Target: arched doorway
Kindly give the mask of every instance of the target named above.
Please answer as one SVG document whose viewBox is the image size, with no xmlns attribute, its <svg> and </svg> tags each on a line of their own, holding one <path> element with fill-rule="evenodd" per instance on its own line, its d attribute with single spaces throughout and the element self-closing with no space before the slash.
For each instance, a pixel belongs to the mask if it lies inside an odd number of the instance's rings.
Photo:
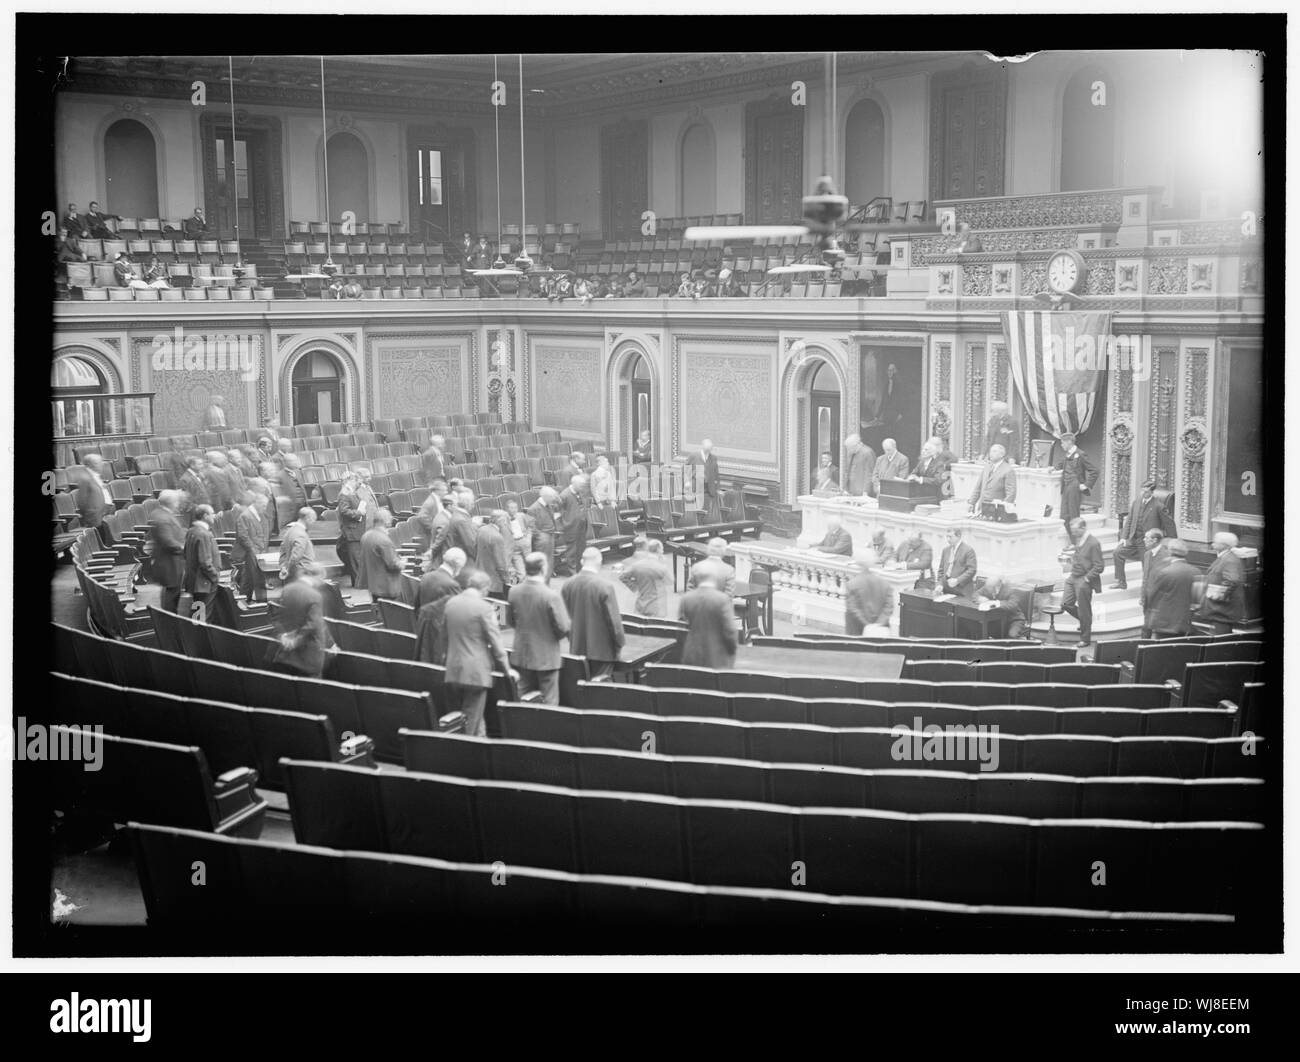
<svg viewBox="0 0 1300 1062">
<path fill-rule="evenodd" d="M 629 451 L 634 450 L 641 431 L 646 430 L 653 432 L 653 414 L 651 392 L 651 380 L 649 366 L 644 356 L 637 354 L 630 369 L 630 418 L 628 446 Z"/>
<path fill-rule="evenodd" d="M 848 382 L 843 365 L 830 351 L 811 347 L 789 365 L 783 375 L 781 429 L 783 441 L 782 472 L 783 493 L 787 501 L 794 502 L 799 495 L 809 493 L 815 480 L 814 471 L 822 452 L 830 452 L 835 466 L 842 464 L 843 432 L 856 430 L 856 423 L 844 423 L 845 403 L 852 397 L 847 392 Z"/>
<path fill-rule="evenodd" d="M 342 382 L 342 368 L 332 355 L 322 350 L 314 350 L 302 356 L 294 366 L 291 380 L 293 399 L 293 423 L 330 423 L 343 421 Z"/>
<path fill-rule="evenodd" d="M 357 222 L 369 222 L 369 180 L 368 157 L 365 147 L 357 136 L 346 132 L 340 132 L 331 136 L 328 141 L 328 167 L 329 207 L 334 218 L 339 218 L 346 211 L 352 211 Z"/>
<path fill-rule="evenodd" d="M 156 145 L 153 133 L 142 123 L 132 119 L 122 119 L 112 124 L 105 133 L 105 138 L 106 210 L 127 217 L 157 217 L 159 213 Z"/>
<path fill-rule="evenodd" d="M 842 402 L 842 393 L 836 373 L 829 363 L 819 359 L 812 371 L 809 395 L 808 437 L 809 459 L 807 463 L 808 486 L 815 481 L 815 472 L 822 454 L 829 453 L 832 464 L 838 465 L 841 448 L 841 432 L 840 413 Z"/>
<path fill-rule="evenodd" d="M 1115 114 L 1115 84 L 1104 69 L 1090 65 L 1075 73 L 1067 83 L 1062 100 L 1060 191 L 1110 188 L 1115 184 L 1114 162 Z"/>
<path fill-rule="evenodd" d="M 100 370 L 88 359 L 70 355 L 56 357 L 53 363 L 51 384 L 53 401 L 53 433 L 56 437 L 96 435 L 101 433 L 103 427 L 96 423 L 95 404 L 88 396 L 109 392 L 108 384 Z"/>
<path fill-rule="evenodd" d="M 879 104 L 871 99 L 863 99 L 853 106 L 847 117 L 844 140 L 844 154 L 845 194 L 852 205 L 861 206 L 886 193 L 885 168 L 885 129 L 884 116 Z"/>
<path fill-rule="evenodd" d="M 680 213 L 685 216 L 712 214 L 716 206 L 716 159 L 714 139 L 708 126 L 697 122 L 687 129 L 681 140 Z"/>
</svg>

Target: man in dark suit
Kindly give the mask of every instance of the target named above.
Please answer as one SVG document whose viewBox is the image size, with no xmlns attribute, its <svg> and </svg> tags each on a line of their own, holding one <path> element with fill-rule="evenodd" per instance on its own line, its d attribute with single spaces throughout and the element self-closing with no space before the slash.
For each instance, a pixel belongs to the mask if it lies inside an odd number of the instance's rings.
<svg viewBox="0 0 1300 1062">
<path fill-rule="evenodd" d="M 317 518 L 315 510 L 309 506 L 304 506 L 298 511 L 297 518 L 286 525 L 281 542 L 279 556 L 279 573 L 282 583 L 286 585 L 299 577 L 305 566 L 316 566 L 315 548 L 309 532 Z"/>
<path fill-rule="evenodd" d="M 581 562 L 587 539 L 588 521 L 588 505 L 587 476 L 576 473 L 558 497 L 558 533 L 557 552 L 561 553 L 556 562 L 555 574 L 565 576 L 575 574 Z"/>
<path fill-rule="evenodd" d="M 91 239 L 115 239 L 115 234 L 108 222 L 121 220 L 120 216 L 100 211 L 98 202 L 93 201 L 89 204 L 88 211 L 83 220 L 89 232 Z"/>
<path fill-rule="evenodd" d="M 872 448 L 863 443 L 859 435 L 855 433 L 847 437 L 844 444 L 845 458 L 841 483 L 846 494 L 857 497 L 866 496 L 871 489 L 872 477 L 876 461 L 875 453 Z"/>
<path fill-rule="evenodd" d="M 236 519 L 235 542 L 231 557 L 237 571 L 237 588 L 250 603 L 255 599 L 266 600 L 265 579 L 258 563 L 258 555 L 266 551 L 269 541 L 270 529 L 265 514 L 267 503 L 265 496 L 260 494 L 252 494 L 248 505 L 243 507 Z"/>
<path fill-rule="evenodd" d="M 933 573 L 933 549 L 924 539 L 919 531 L 914 531 L 911 536 L 902 542 L 896 551 L 895 560 L 898 565 L 908 570 L 915 570 L 919 573 L 914 589 L 933 589 L 935 584 Z"/>
<path fill-rule="evenodd" d="M 422 467 L 425 484 L 432 484 L 435 479 L 445 478 L 445 439 L 441 434 L 432 436 L 430 446 L 422 453 Z"/>
<path fill-rule="evenodd" d="M 79 238 L 91 238 L 90 230 L 85 220 L 77 211 L 76 203 L 69 203 L 67 211 L 58 224 L 67 231 L 69 236 Z"/>
<path fill-rule="evenodd" d="M 683 644 L 682 663 L 687 665 L 715 669 L 729 669 L 733 667 L 738 643 L 737 627 L 731 598 L 719 588 L 712 574 L 706 574 L 695 588 L 689 591 L 682 598 L 679 608 L 679 618 L 688 624 L 689 629 Z"/>
<path fill-rule="evenodd" d="M 713 451 L 713 440 L 705 438 L 702 442 L 700 450 L 691 455 L 687 463 L 692 469 L 700 469 L 695 472 L 698 504 L 704 510 L 706 522 L 716 522 L 720 517 L 720 479 L 718 463 Z"/>
<path fill-rule="evenodd" d="M 828 515 L 826 519 L 827 532 L 823 539 L 810 547 L 814 551 L 843 556 L 853 556 L 853 540 L 851 535 L 843 526 L 839 516 Z"/>
<path fill-rule="evenodd" d="M 361 565 L 364 576 L 364 585 L 370 592 L 373 602 L 383 598 L 400 598 L 403 564 L 397 555 L 388 530 L 393 518 L 388 509 L 379 509 L 375 515 L 375 523 L 363 534 L 360 544 Z"/>
<path fill-rule="evenodd" d="M 277 494 L 276 499 L 280 526 L 286 526 L 308 505 L 307 492 L 301 477 L 301 461 L 297 454 L 287 454 L 278 462 L 279 470 L 276 479 Z M 268 462 L 264 462 L 262 467 L 266 469 Z"/>
<path fill-rule="evenodd" d="M 977 559 L 974 549 L 962 539 L 962 529 L 953 527 L 947 534 L 947 544 L 942 552 L 938 574 L 938 589 L 943 593 L 969 598 L 974 596 L 974 580 L 977 570 Z"/>
<path fill-rule="evenodd" d="M 878 559 L 872 551 L 866 551 L 858 561 L 860 571 L 846 585 L 845 632 L 851 636 L 888 637 L 891 633 L 889 624 L 895 605 L 895 595 L 892 586 L 883 578 L 872 570 Z"/>
<path fill-rule="evenodd" d="M 571 621 L 570 648 L 572 654 L 587 657 L 592 679 L 609 677 L 624 645 L 625 637 L 615 586 L 601 577 L 601 556 L 598 550 L 589 547 L 581 554 L 581 571 L 566 582 L 561 591 Z"/>
<path fill-rule="evenodd" d="M 1092 617 L 1091 603 L 1093 594 L 1101 590 L 1100 574 L 1105 569 L 1100 543 L 1088 533 L 1085 521 L 1077 517 L 1069 525 L 1069 531 L 1074 547 L 1070 573 L 1067 577 L 1061 603 L 1063 611 L 1075 617 L 1080 623 L 1080 639 L 1076 646 L 1082 648 L 1091 644 Z"/>
<path fill-rule="evenodd" d="M 561 642 L 570 632 L 570 618 L 561 594 L 546 584 L 546 556 L 537 552 L 531 552 L 524 557 L 525 579 L 510 589 L 508 598 L 515 632 L 511 658 L 520 675 L 519 690 L 522 695 L 537 690 L 544 704 L 559 705 L 559 673 L 562 665 Z"/>
<path fill-rule="evenodd" d="M 1167 553 L 1168 559 L 1151 575 L 1149 588 L 1144 578 L 1144 589 L 1146 593 L 1145 629 L 1154 638 L 1180 637 L 1191 633 L 1192 610 L 1195 602 L 1196 589 L 1201 573 L 1186 560 L 1188 549 L 1180 539 L 1164 540 L 1162 551 Z"/>
<path fill-rule="evenodd" d="M 158 496 L 159 505 L 150 518 L 151 566 L 153 579 L 162 587 L 160 606 L 165 612 L 178 612 L 185 570 L 185 534 L 177 517 L 179 502 L 179 491 L 163 489 Z"/>
<path fill-rule="evenodd" d="M 82 459 L 83 471 L 74 496 L 82 527 L 91 527 L 99 529 L 100 536 L 105 546 L 112 544 L 113 538 L 111 531 L 103 523 L 104 517 L 115 512 L 115 504 L 104 477 L 110 466 L 99 454 L 88 454 Z"/>
<path fill-rule="evenodd" d="M 361 540 L 373 521 L 375 504 L 374 497 L 367 486 L 364 491 L 362 482 L 357 472 L 349 471 L 344 477 L 337 507 L 340 534 L 336 544 L 339 556 L 346 572 L 351 578 L 354 587 L 365 588 L 365 574 L 361 558 Z"/>
<path fill-rule="evenodd" d="M 487 694 L 493 685 L 493 663 L 512 679 L 518 680 L 519 675 L 511 666 L 501 640 L 494 607 L 485 599 L 489 580 L 485 573 L 475 570 L 470 574 L 467 589 L 447 601 L 444 619 L 446 634 L 445 692 L 449 708 L 461 710 L 465 717 L 465 735 L 486 737 L 484 718 Z"/>
<path fill-rule="evenodd" d="M 987 425 L 985 444 L 984 448 L 986 453 L 995 445 L 1001 445 L 1006 455 L 1018 453 L 1020 448 L 1019 426 L 1010 414 L 1010 410 L 1007 402 L 997 401 L 990 404 L 990 418 Z"/>
<path fill-rule="evenodd" d="M 1163 538 L 1177 538 L 1176 525 L 1164 508 L 1154 496 L 1155 480 L 1148 480 L 1142 484 L 1140 496 L 1132 501 L 1128 515 L 1120 532 L 1119 540 L 1113 554 L 1115 589 L 1127 589 L 1127 583 L 1125 570 L 1127 562 L 1142 556 L 1144 547 L 1143 538 L 1146 532 L 1154 529 L 1160 531 Z"/>
<path fill-rule="evenodd" d="M 466 555 L 468 565 L 475 566 L 477 556 L 477 534 L 469 510 L 473 503 L 472 491 L 463 489 L 449 493 L 450 504 L 446 506 L 447 512 L 447 522 L 441 531 L 435 531 L 431 549 L 431 559 L 437 561 L 447 549 L 454 547 L 459 549 Z"/>
<path fill-rule="evenodd" d="M 993 510 L 1000 509 L 1015 502 L 1017 488 L 1015 467 L 1006 460 L 1006 451 L 1002 445 L 995 445 L 988 450 L 988 461 L 982 470 L 969 500 L 970 515 L 988 515 Z"/>
<path fill-rule="evenodd" d="M 476 542 L 476 560 L 478 568 L 488 574 L 490 580 L 489 595 L 496 597 L 504 597 L 506 589 L 512 584 L 513 579 L 510 564 L 510 547 L 507 541 L 509 533 L 506 513 L 502 510 L 492 510 L 487 520 L 477 529 Z"/>
<path fill-rule="evenodd" d="M 446 649 L 444 622 L 446 603 L 463 589 L 460 580 L 467 561 L 463 550 L 453 546 L 444 552 L 440 566 L 426 573 L 421 579 L 416 598 L 416 659 L 422 662 L 440 664 L 445 663 Z"/>
<path fill-rule="evenodd" d="M 1142 574 L 1142 583 L 1139 593 L 1139 602 L 1144 615 L 1144 625 L 1141 631 L 1141 638 L 1151 638 L 1151 630 L 1147 622 L 1150 610 L 1149 597 L 1150 586 L 1156 575 L 1171 559 L 1167 541 L 1158 529 L 1150 529 L 1143 535 Z"/>
<path fill-rule="evenodd" d="M 272 665 L 285 673 L 315 678 L 320 678 L 324 670 L 327 652 L 334 645 L 324 615 L 324 597 L 321 590 L 320 568 L 308 563 L 301 570 L 301 576 L 285 587 L 280 599 L 280 610 L 274 623 L 279 644 Z"/>
<path fill-rule="evenodd" d="M 182 231 L 186 240 L 198 240 L 207 238 L 209 233 L 208 225 L 201 207 L 196 207 L 192 216 L 182 221 Z"/>
<path fill-rule="evenodd" d="M 552 486 L 542 486 L 538 498 L 525 510 L 533 522 L 533 550 L 542 553 L 547 559 L 547 582 L 550 578 L 550 572 L 556 564 L 555 547 L 557 530 L 556 511 L 558 504 L 558 494 Z"/>
<path fill-rule="evenodd" d="M 1082 493 L 1090 493 L 1098 477 L 1098 470 L 1090 461 L 1085 453 L 1077 447 L 1074 434 L 1066 432 L 1059 437 L 1064 454 L 1053 466 L 1061 472 L 1061 517 L 1068 529 L 1070 521 L 1081 514 Z"/>
<path fill-rule="evenodd" d="M 1244 620 L 1244 565 L 1234 551 L 1239 543 L 1236 535 L 1229 532 L 1218 532 L 1214 536 L 1212 545 L 1217 555 L 1204 577 L 1204 593 L 1199 615 L 1199 620 L 1212 624 L 1216 635 L 1229 633 Z"/>
<path fill-rule="evenodd" d="M 943 440 L 931 438 L 922 446 L 922 456 L 907 478 L 933 488 L 936 494 L 943 497 L 951 493 L 950 476 L 950 467 L 944 456 Z"/>
<path fill-rule="evenodd" d="M 196 508 L 185 539 L 184 548 L 185 565 L 184 588 L 191 596 L 195 603 L 207 602 L 220 583 L 221 557 L 209 523 L 213 517 L 213 509 L 206 504 Z"/>
</svg>

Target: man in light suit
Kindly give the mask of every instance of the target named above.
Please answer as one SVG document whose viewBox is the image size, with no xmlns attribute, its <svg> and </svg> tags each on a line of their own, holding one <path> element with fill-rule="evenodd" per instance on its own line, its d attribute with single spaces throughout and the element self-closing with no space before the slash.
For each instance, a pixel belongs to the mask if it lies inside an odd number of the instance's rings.
<svg viewBox="0 0 1300 1062">
<path fill-rule="evenodd" d="M 688 624 L 689 630 L 683 644 L 682 664 L 715 669 L 729 669 L 733 667 L 738 643 L 737 628 L 730 596 L 719 588 L 713 575 L 709 573 L 702 578 L 697 586 L 684 595 L 679 605 L 679 618 Z"/>
<path fill-rule="evenodd" d="M 1144 535 L 1151 530 L 1158 530 L 1163 538 L 1171 539 L 1177 537 L 1176 525 L 1169 514 L 1154 496 L 1155 480 L 1148 480 L 1141 485 L 1141 493 L 1132 503 L 1113 554 L 1114 584 L 1115 589 L 1127 589 L 1127 582 L 1125 569 L 1128 561 L 1142 557 L 1144 552 Z"/>
<path fill-rule="evenodd" d="M 440 566 L 422 576 L 417 594 L 416 607 L 416 659 L 422 662 L 440 664 L 445 663 L 446 649 L 444 622 L 446 604 L 463 589 L 460 579 L 466 564 L 466 556 L 461 548 L 453 547 L 444 551 Z"/>
<path fill-rule="evenodd" d="M 990 509 L 998 509 L 1016 501 L 1016 471 L 1014 466 L 1007 461 L 1005 447 L 995 444 L 988 450 L 988 462 L 981 471 L 979 478 L 969 500 L 970 515 L 987 515 Z"/>
<path fill-rule="evenodd" d="M 609 677 L 624 645 L 625 637 L 615 587 L 600 576 L 602 561 L 600 551 L 588 547 L 581 556 L 581 571 L 566 582 L 561 592 L 571 620 L 570 649 L 572 654 L 588 658 L 592 679 Z"/>
<path fill-rule="evenodd" d="M 370 592 L 372 601 L 376 602 L 382 598 L 400 598 L 403 565 L 397 555 L 388 530 L 393 518 L 388 509 L 378 509 L 373 526 L 363 534 L 360 544 L 361 565 L 364 576 L 364 585 Z"/>
<path fill-rule="evenodd" d="M 730 596 L 734 595 L 736 578 L 734 567 L 724 560 L 730 546 L 723 538 L 715 537 L 707 542 L 707 554 L 705 558 L 693 564 L 688 582 L 688 589 L 694 589 L 706 578 L 711 578 L 719 590 Z"/>
<path fill-rule="evenodd" d="M 445 478 L 445 438 L 441 434 L 432 436 L 430 446 L 422 453 L 422 466 L 425 484 L 432 484 L 434 480 Z"/>
<path fill-rule="evenodd" d="M 969 598 L 974 596 L 974 580 L 977 570 L 977 559 L 974 549 L 962 539 L 962 529 L 954 528 L 947 533 L 947 544 L 942 552 L 938 574 L 938 589 L 943 593 Z"/>
<path fill-rule="evenodd" d="M 1100 573 L 1105 569 L 1100 543 L 1087 532 L 1086 521 L 1076 517 L 1069 525 L 1069 532 L 1075 545 L 1070 573 L 1067 577 L 1061 603 L 1063 611 L 1078 619 L 1080 626 L 1080 639 L 1076 646 L 1082 648 L 1091 644 L 1092 613 L 1091 601 L 1093 593 L 1101 591 Z"/>
<path fill-rule="evenodd" d="M 826 521 L 827 532 L 823 539 L 809 548 L 815 551 L 834 555 L 853 556 L 853 541 L 850 533 L 843 527 L 842 522 L 838 516 L 828 515 Z"/>
<path fill-rule="evenodd" d="M 1090 493 L 1099 475 L 1098 469 L 1092 464 L 1085 453 L 1077 447 L 1074 434 L 1067 432 L 1059 437 L 1064 454 L 1053 466 L 1062 472 L 1061 483 L 1061 517 L 1068 529 L 1070 521 L 1080 515 L 1082 494 Z"/>
<path fill-rule="evenodd" d="M 1238 544 L 1237 536 L 1229 531 L 1214 534 L 1213 547 L 1217 555 L 1204 577 L 1204 596 L 1199 613 L 1199 620 L 1213 624 L 1215 634 L 1231 633 L 1233 628 L 1244 620 L 1244 590 L 1245 572 L 1240 558 L 1233 552 Z"/>
<path fill-rule="evenodd" d="M 282 583 L 287 584 L 298 578 L 304 566 L 316 564 L 314 545 L 310 537 L 309 530 L 317 518 L 315 510 L 309 506 L 303 506 L 298 512 L 296 520 L 290 522 L 285 528 L 281 544 L 279 558 L 279 572 Z"/>
<path fill-rule="evenodd" d="M 104 477 L 110 466 L 99 454 L 89 454 L 82 459 L 84 469 L 75 493 L 75 501 L 82 527 L 98 528 L 104 546 L 112 545 L 113 537 L 109 528 L 103 525 L 103 518 L 115 512 L 115 505 Z"/>
<path fill-rule="evenodd" d="M 621 581 L 636 593 L 635 611 L 640 615 L 663 618 L 667 617 L 667 602 L 670 574 L 663 560 L 663 543 L 657 539 L 646 539 L 638 538 L 634 555 L 620 576 Z"/>
<path fill-rule="evenodd" d="M 845 630 L 849 636 L 888 637 L 892 634 L 889 626 L 895 605 L 895 595 L 892 586 L 882 577 L 873 571 L 878 559 L 873 551 L 867 550 L 858 558 L 860 572 L 849 581 L 846 588 Z"/>
<path fill-rule="evenodd" d="M 512 498 L 507 501 L 505 533 L 510 555 L 511 568 L 518 580 L 525 577 L 525 557 L 533 551 L 534 521 L 530 514 L 521 510 L 519 502 Z"/>
<path fill-rule="evenodd" d="M 149 520 L 152 546 L 151 567 L 153 579 L 162 587 L 160 607 L 165 611 L 178 612 L 185 570 L 184 554 L 185 534 L 177 517 L 180 496 L 177 490 L 162 490 L 158 497 L 159 504 Z"/>
<path fill-rule="evenodd" d="M 256 599 L 266 601 L 265 579 L 258 563 L 258 555 L 267 549 L 270 531 L 265 513 L 268 503 L 264 495 L 252 494 L 248 505 L 243 508 L 236 519 L 235 542 L 231 558 L 238 571 L 237 588 L 250 603 Z"/>
<path fill-rule="evenodd" d="M 860 436 L 855 433 L 847 437 L 844 444 L 845 454 L 841 484 L 846 494 L 857 497 L 866 495 L 871 488 L 872 475 L 876 462 L 875 453 L 871 448 L 862 442 Z"/>
<path fill-rule="evenodd" d="M 525 580 L 511 587 L 508 599 L 515 631 L 511 659 L 519 673 L 519 690 L 521 694 L 540 691 L 542 704 L 559 705 L 559 673 L 562 665 L 561 642 L 569 633 L 571 622 L 561 594 L 546 584 L 546 556 L 537 552 L 531 552 L 524 557 Z"/>
<path fill-rule="evenodd" d="M 444 619 L 446 634 L 445 690 L 449 708 L 461 710 L 465 717 L 465 735 L 486 737 L 484 715 L 488 691 L 493 687 L 493 663 L 516 682 L 520 676 L 511 666 L 500 636 L 495 609 L 486 599 L 489 577 L 476 569 L 469 577 L 469 586 L 447 602 Z"/>
<path fill-rule="evenodd" d="M 1191 633 L 1192 610 L 1195 602 L 1196 586 L 1201 576 L 1199 571 L 1186 561 L 1187 547 L 1180 539 L 1164 540 L 1162 552 L 1166 552 L 1169 559 L 1160 565 L 1151 577 L 1149 586 L 1144 582 L 1147 606 L 1144 616 L 1147 634 L 1157 639 L 1183 636 Z"/>
<path fill-rule="evenodd" d="M 881 479 L 903 479 L 907 477 L 910 465 L 907 457 L 898 452 L 896 441 L 890 437 L 882 440 L 882 454 L 877 460 L 874 467 L 872 484 L 873 488 L 873 494 L 879 495 Z"/>
</svg>

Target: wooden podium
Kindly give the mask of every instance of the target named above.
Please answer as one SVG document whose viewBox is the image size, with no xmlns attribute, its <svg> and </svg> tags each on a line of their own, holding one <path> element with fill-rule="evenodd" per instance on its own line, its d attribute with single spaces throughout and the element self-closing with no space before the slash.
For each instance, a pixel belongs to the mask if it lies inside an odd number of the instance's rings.
<svg viewBox="0 0 1300 1062">
<path fill-rule="evenodd" d="M 876 502 L 880 509 L 902 512 L 913 512 L 919 504 L 939 505 L 940 499 L 937 486 L 906 479 L 881 479 Z"/>
</svg>

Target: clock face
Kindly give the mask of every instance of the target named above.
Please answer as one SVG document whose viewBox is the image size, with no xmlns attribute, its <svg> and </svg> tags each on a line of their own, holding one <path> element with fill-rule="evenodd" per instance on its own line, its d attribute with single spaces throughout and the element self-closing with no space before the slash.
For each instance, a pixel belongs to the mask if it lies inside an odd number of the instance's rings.
<svg viewBox="0 0 1300 1062">
<path fill-rule="evenodd" d="M 1058 254 L 1049 261 L 1047 278 L 1049 285 L 1053 290 L 1059 293 L 1072 292 L 1079 283 L 1079 267 L 1075 258 L 1067 254 Z"/>
</svg>

